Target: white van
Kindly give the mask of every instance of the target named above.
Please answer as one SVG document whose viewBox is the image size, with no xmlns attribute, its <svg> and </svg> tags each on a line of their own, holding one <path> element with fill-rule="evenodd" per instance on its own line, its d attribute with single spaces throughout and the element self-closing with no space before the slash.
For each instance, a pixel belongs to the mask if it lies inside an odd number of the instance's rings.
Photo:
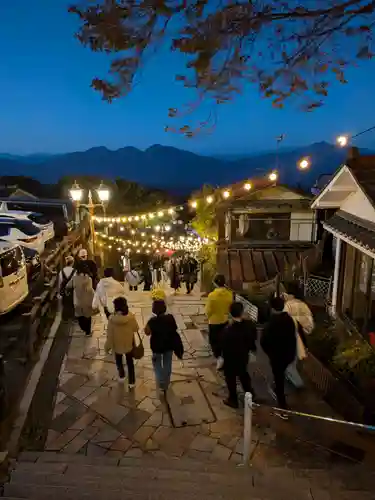
<svg viewBox="0 0 375 500">
<path fill-rule="evenodd" d="M 23 252 L 20 246 L 14 243 L 5 241 L 0 241 L 0 315 L 6 314 L 20 304 L 27 296 L 29 292 L 26 263 Z"/>
</svg>

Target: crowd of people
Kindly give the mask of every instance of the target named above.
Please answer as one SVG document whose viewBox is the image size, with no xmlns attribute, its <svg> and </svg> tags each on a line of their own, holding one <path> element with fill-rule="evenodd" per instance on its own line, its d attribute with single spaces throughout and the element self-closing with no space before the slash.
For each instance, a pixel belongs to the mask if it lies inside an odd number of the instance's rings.
<svg viewBox="0 0 375 500">
<path fill-rule="evenodd" d="M 106 351 L 113 352 L 120 382 L 125 381 L 124 356 L 126 360 L 130 389 L 135 385 L 134 359 L 136 346 L 135 337 L 140 331 L 134 314 L 129 311 L 124 285 L 115 279 L 113 268 L 107 268 L 102 279 L 98 280 L 98 271 L 94 262 L 88 259 L 87 251 L 81 250 L 76 261 L 71 257 L 66 258 L 66 265 L 60 273 L 60 291 L 66 316 L 74 314 L 84 334 L 90 337 L 92 329 L 92 317 L 102 311 L 108 319 Z M 223 402 L 233 408 L 238 408 L 237 377 L 244 391 L 253 393 L 253 400 L 257 399 L 249 372 L 249 362 L 256 359 L 258 341 L 256 324 L 246 316 L 242 302 L 236 301 L 234 295 L 226 286 L 224 275 L 218 275 L 215 280 L 215 288 L 208 296 L 205 310 L 209 326 L 209 342 L 216 361 L 216 370 L 223 371 L 228 391 L 228 398 Z M 312 313 L 295 289 L 293 294 L 274 295 L 270 297 L 271 315 L 260 336 L 259 344 L 268 357 L 273 376 L 275 393 L 279 407 L 286 410 L 285 379 L 290 379 L 297 388 L 304 384 L 297 370 L 297 362 L 305 357 L 306 336 L 312 331 L 314 324 Z M 153 314 L 145 328 L 145 334 L 149 336 L 156 381 L 161 392 L 169 388 L 173 353 L 179 358 L 183 359 L 183 346 L 174 316 L 168 312 L 165 292 L 156 286 L 161 281 L 156 274 L 154 279 L 152 271 L 159 268 L 146 265 L 142 272 L 145 291 L 154 286 L 152 310 Z M 186 284 L 186 293 L 190 294 L 197 279 L 198 262 L 188 255 L 181 259 L 170 259 L 169 268 L 163 267 L 164 271 L 170 275 L 172 289 L 178 290 L 182 281 Z M 135 279 L 139 272 L 128 269 L 125 275 L 131 293 L 142 282 Z"/>
</svg>

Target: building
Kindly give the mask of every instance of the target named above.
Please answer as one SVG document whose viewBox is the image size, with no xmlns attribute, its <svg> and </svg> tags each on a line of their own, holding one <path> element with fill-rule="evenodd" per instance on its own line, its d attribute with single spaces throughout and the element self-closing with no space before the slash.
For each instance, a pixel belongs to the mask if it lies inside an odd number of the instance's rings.
<svg viewBox="0 0 375 500">
<path fill-rule="evenodd" d="M 220 204 L 217 211 L 218 223 L 218 238 L 217 267 L 219 272 L 225 275 L 229 286 L 238 291 L 249 289 L 253 283 L 264 283 L 274 278 L 277 274 L 284 278 L 289 271 L 296 276 L 300 276 L 305 268 L 315 265 L 318 255 L 315 244 L 317 235 L 316 228 L 315 215 L 310 207 L 313 196 L 299 190 L 280 185 L 271 185 L 267 187 L 251 191 L 240 197 Z"/>
<path fill-rule="evenodd" d="M 324 230 L 334 238 L 335 243 L 333 280 L 330 310 L 333 316 L 337 316 L 349 320 L 363 335 L 375 330 L 375 268 L 374 264 L 375 254 L 375 156 L 360 156 L 357 149 L 353 148 L 347 161 L 340 168 L 313 202 L 311 207 L 319 214 L 325 214 L 321 218 Z"/>
</svg>

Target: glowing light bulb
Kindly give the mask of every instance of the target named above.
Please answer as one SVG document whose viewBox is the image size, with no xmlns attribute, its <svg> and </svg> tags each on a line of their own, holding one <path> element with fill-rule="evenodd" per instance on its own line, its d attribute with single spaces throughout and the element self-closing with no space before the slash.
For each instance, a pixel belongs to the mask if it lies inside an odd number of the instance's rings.
<svg viewBox="0 0 375 500">
<path fill-rule="evenodd" d="M 278 175 L 276 171 L 272 172 L 271 172 L 268 177 L 271 182 L 273 182 L 277 180 L 278 176 Z"/>
<path fill-rule="evenodd" d="M 230 192 L 227 190 L 226 189 L 223 193 L 223 197 L 226 199 L 228 199 L 230 196 Z"/>
<path fill-rule="evenodd" d="M 148 215 L 150 219 L 154 218 L 154 213 L 149 213 L 149 215 Z"/>
<path fill-rule="evenodd" d="M 171 207 L 168 211 L 169 214 L 173 214 L 174 213 L 174 209 L 172 208 Z"/>
<path fill-rule="evenodd" d="M 347 135 L 341 135 L 337 137 L 336 142 L 340 147 L 346 147 L 348 145 L 349 139 Z"/>
<path fill-rule="evenodd" d="M 198 205 L 197 201 L 192 201 L 190 204 L 192 208 L 196 209 Z"/>
<path fill-rule="evenodd" d="M 251 190 L 251 186 L 252 187 L 250 183 L 245 183 L 244 185 L 244 189 L 247 191 Z"/>
<path fill-rule="evenodd" d="M 206 201 L 208 204 L 212 204 L 213 202 L 213 196 L 210 195 L 206 197 Z"/>
<path fill-rule="evenodd" d="M 139 216 L 135 216 L 135 221 L 139 221 L 140 217 Z"/>
<path fill-rule="evenodd" d="M 164 213 L 163 211 L 159 211 L 158 214 L 159 217 L 161 217 L 165 214 Z"/>
<path fill-rule="evenodd" d="M 300 169 L 304 170 L 308 168 L 310 166 L 310 162 L 309 158 L 304 158 L 302 159 L 301 159 L 298 165 Z"/>
</svg>

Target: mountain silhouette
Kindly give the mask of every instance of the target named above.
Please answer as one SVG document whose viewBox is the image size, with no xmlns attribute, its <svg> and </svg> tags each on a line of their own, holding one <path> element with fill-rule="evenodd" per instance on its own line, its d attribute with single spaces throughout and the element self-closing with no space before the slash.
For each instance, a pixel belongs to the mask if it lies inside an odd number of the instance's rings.
<svg viewBox="0 0 375 500">
<path fill-rule="evenodd" d="M 74 152 L 52 156 L 44 155 L 33 155 L 25 157 L 0 154 L 0 175 L 28 176 L 47 184 L 54 184 L 63 176 L 98 176 L 104 180 L 120 178 L 154 188 L 164 189 L 177 193 L 187 193 L 200 188 L 204 184 L 223 186 L 254 177 L 265 175 L 274 169 L 278 169 L 280 182 L 305 187 L 311 187 L 321 174 L 332 174 L 346 158 L 347 151 L 325 142 L 320 142 L 308 146 L 256 155 L 234 160 L 200 155 L 172 147 L 154 145 L 143 151 L 130 146 L 115 150 L 110 150 L 105 147 L 95 147 L 83 152 Z M 301 157 L 310 157 L 311 165 L 307 171 L 301 171 L 296 167 Z"/>
</svg>

